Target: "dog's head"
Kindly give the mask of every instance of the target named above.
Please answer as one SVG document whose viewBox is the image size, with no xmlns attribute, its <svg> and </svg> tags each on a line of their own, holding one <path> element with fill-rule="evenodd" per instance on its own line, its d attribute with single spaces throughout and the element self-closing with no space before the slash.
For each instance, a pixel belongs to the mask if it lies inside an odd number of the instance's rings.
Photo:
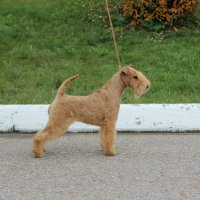
<svg viewBox="0 0 200 200">
<path fill-rule="evenodd" d="M 120 73 L 121 79 L 125 87 L 129 87 L 134 89 L 135 95 L 138 98 L 143 94 L 147 92 L 149 90 L 150 86 L 150 81 L 139 71 L 135 69 L 130 65 L 127 66 L 120 69 Z"/>
</svg>

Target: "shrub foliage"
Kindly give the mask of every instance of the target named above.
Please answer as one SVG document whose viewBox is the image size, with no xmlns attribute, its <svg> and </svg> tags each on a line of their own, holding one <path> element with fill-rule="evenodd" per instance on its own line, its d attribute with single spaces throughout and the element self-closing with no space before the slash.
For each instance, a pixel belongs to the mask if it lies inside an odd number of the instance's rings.
<svg viewBox="0 0 200 200">
<path fill-rule="evenodd" d="M 121 6 L 123 15 L 128 17 L 131 26 L 136 26 L 147 23 L 153 23 L 151 22 L 158 23 L 164 25 L 164 27 L 171 26 L 171 27 L 175 25 L 180 24 L 191 16 L 193 15 L 197 8 L 198 0 L 121 0 Z"/>
</svg>

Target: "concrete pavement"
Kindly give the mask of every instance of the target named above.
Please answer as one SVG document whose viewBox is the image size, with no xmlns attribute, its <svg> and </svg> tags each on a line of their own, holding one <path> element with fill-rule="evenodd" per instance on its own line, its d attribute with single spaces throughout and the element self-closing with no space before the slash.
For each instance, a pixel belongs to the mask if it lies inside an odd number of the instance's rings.
<svg viewBox="0 0 200 200">
<path fill-rule="evenodd" d="M 47 150 L 47 154 L 41 159 L 34 158 L 31 152 L 31 142 L 32 134 L 15 134 L 0 134 L 0 200 L 7 200 L 52 200 L 114 200 L 180 200 L 200 200 L 200 134 L 118 134 L 117 143 L 117 149 L 118 155 L 114 157 L 105 156 L 99 145 L 99 138 L 97 133 L 87 134 L 67 134 L 48 145 Z"/>
</svg>

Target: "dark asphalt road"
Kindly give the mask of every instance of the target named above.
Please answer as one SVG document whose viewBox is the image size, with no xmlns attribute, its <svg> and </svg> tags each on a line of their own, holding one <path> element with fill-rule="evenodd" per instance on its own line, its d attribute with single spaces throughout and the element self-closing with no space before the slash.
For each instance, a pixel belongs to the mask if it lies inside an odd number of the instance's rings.
<svg viewBox="0 0 200 200">
<path fill-rule="evenodd" d="M 53 200 L 109 200 L 172 200 L 200 200 L 200 134 L 119 134 L 117 140 L 117 149 L 118 155 L 114 157 L 105 156 L 99 145 L 99 138 L 97 134 L 69 134 L 64 136 L 49 144 L 47 148 L 47 154 L 41 159 L 34 158 L 31 151 L 31 139 L 33 135 L 29 134 L 0 134 L 0 200 Z"/>
</svg>

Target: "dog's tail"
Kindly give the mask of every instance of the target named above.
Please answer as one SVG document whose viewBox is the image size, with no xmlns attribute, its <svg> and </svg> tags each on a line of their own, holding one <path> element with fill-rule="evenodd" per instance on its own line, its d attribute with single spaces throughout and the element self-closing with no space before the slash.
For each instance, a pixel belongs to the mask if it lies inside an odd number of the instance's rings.
<svg viewBox="0 0 200 200">
<path fill-rule="evenodd" d="M 79 77 L 79 74 L 76 75 L 71 77 L 62 83 L 58 90 L 57 95 L 59 96 L 63 96 L 64 94 L 65 88 L 72 82 Z"/>
</svg>

